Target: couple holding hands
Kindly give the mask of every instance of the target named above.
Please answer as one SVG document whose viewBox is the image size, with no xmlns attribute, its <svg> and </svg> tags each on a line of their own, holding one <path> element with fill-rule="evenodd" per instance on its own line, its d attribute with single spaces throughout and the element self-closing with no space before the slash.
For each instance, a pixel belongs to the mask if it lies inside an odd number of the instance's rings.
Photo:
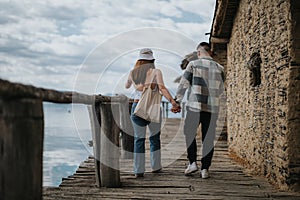
<svg viewBox="0 0 300 200">
<path fill-rule="evenodd" d="M 139 54 L 139 58 L 129 76 L 125 86 L 128 89 L 133 85 L 135 89 L 134 94 L 134 102 L 132 106 L 131 116 L 134 132 L 134 173 L 136 177 L 143 177 L 145 172 L 145 148 L 146 128 L 149 127 L 150 137 L 149 136 L 150 146 L 150 162 L 153 173 L 161 172 L 162 168 L 161 161 L 161 144 L 160 137 L 161 123 L 148 121 L 134 114 L 134 111 L 142 95 L 143 89 L 150 84 L 153 79 L 157 85 L 160 92 L 172 105 L 171 111 L 175 113 L 181 112 L 180 102 L 183 100 L 186 90 L 188 90 L 186 109 L 187 111 L 184 123 L 184 132 L 187 150 L 187 156 L 189 164 L 185 171 L 186 176 L 198 171 L 197 160 L 197 147 L 196 140 L 197 128 L 201 122 L 202 140 L 203 146 L 202 150 L 201 167 L 201 178 L 209 178 L 209 168 L 213 157 L 216 122 L 218 117 L 219 105 L 219 97 L 223 90 L 223 86 L 224 76 L 223 67 L 212 59 L 209 43 L 203 42 L 197 46 L 197 53 L 198 59 L 190 61 L 182 76 L 174 99 L 164 84 L 162 72 L 155 68 L 153 53 L 151 49 L 142 49 Z"/>
</svg>

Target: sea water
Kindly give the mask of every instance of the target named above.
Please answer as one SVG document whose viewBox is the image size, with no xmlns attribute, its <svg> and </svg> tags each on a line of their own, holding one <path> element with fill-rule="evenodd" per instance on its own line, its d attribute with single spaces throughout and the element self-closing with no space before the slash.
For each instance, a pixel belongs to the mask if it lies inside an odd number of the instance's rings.
<svg viewBox="0 0 300 200">
<path fill-rule="evenodd" d="M 87 106 L 83 105 L 69 104 L 60 104 L 44 103 L 44 120 L 45 124 L 44 135 L 43 168 L 43 186 L 58 186 L 61 182 L 63 177 L 66 177 L 74 174 L 81 162 L 88 158 L 89 155 L 92 155 L 92 149 L 88 144 L 92 137 L 88 112 L 87 110 Z"/>
</svg>

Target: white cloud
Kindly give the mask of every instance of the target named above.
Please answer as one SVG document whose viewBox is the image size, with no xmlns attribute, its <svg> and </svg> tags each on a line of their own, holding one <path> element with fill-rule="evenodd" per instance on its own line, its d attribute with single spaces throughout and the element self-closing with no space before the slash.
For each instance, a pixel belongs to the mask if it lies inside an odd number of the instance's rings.
<svg viewBox="0 0 300 200">
<path fill-rule="evenodd" d="M 212 20 L 212 16 L 213 17 L 215 1 L 207 0 L 189 1 L 175 0 L 171 0 L 171 4 L 175 5 L 179 8 L 186 12 L 190 12 L 198 15 L 204 17 L 209 20 Z"/>
<path fill-rule="evenodd" d="M 177 23 L 176 25 L 179 30 L 182 30 L 182 32 L 188 35 L 193 38 L 197 41 L 199 41 L 208 40 L 208 36 L 205 36 L 205 32 L 206 33 L 210 32 L 210 28 L 209 30 L 208 28 L 210 24 L 211 23 L 196 24 L 198 23 Z"/>
<path fill-rule="evenodd" d="M 15 0 L 0 1 L 0 78 L 18 82 L 29 83 L 39 87 L 62 89 L 71 89 L 76 82 L 76 75 L 81 65 L 93 49 L 109 40 L 123 33 L 148 27 L 156 27 L 181 33 L 197 42 L 209 39 L 204 34 L 209 32 L 213 15 L 215 0 L 191 0 L 187 1 L 177 0 L 164 1 L 156 0 L 143 1 L 135 0 L 118 0 L 114 1 L 106 0 L 99 1 L 95 0 L 88 1 L 72 0 L 46 0 L 42 1 L 30 0 L 19 1 Z M 82 87 L 89 87 L 88 81 L 93 77 L 98 77 L 97 73 L 110 62 L 116 52 L 123 52 L 110 46 L 106 50 L 102 51 L 89 61 L 92 67 L 84 71 L 85 83 L 82 83 Z M 158 44 L 165 45 L 169 48 L 176 49 L 176 42 L 171 38 L 161 37 L 154 33 L 149 33 L 149 40 L 147 44 L 140 41 L 145 40 L 145 36 L 137 35 L 133 38 L 123 38 L 122 45 L 129 47 L 133 50 L 142 47 L 138 45 L 144 44 L 157 46 Z M 108 85 L 113 84 L 115 79 L 121 76 L 132 67 L 127 63 L 134 63 L 129 59 L 135 59 L 136 51 L 117 67 L 112 70 L 110 79 L 104 79 Z M 182 54 L 192 50 L 191 44 L 181 48 Z M 174 63 L 170 59 L 167 65 L 178 65 Z M 111 44 L 118 48 L 120 44 Z M 160 60 L 164 57 L 158 55 Z"/>
<path fill-rule="evenodd" d="M 176 5 L 165 4 L 161 7 L 160 12 L 160 13 L 166 16 L 171 17 L 178 17 L 178 18 L 182 16 L 182 12 L 176 7 Z"/>
</svg>

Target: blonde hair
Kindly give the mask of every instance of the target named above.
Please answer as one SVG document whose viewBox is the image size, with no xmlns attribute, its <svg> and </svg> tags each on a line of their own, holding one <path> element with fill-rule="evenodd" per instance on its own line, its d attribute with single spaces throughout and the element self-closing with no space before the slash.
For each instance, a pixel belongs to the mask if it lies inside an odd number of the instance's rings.
<svg viewBox="0 0 300 200">
<path fill-rule="evenodd" d="M 132 71 L 132 78 L 133 82 L 137 85 L 140 84 L 144 84 L 146 79 L 147 73 L 149 69 L 155 69 L 154 60 L 137 60 L 136 64 L 135 65 L 133 70 Z"/>
</svg>

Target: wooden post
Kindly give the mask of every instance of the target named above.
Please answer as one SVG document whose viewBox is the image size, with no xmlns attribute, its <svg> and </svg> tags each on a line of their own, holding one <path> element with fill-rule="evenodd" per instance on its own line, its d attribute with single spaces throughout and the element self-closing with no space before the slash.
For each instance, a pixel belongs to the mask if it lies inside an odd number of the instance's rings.
<svg viewBox="0 0 300 200">
<path fill-rule="evenodd" d="M 43 145 L 44 126 L 43 117 L 43 109 L 42 100 L 26 98 L 5 100 L 0 97 L 0 199 L 3 200 L 35 200 L 42 199 L 42 167 Z"/>
<path fill-rule="evenodd" d="M 120 114 L 121 112 L 120 118 L 121 122 L 122 144 L 122 158 L 127 159 L 133 159 L 134 145 L 134 133 L 132 123 L 130 117 L 131 110 L 133 102 L 129 102 L 129 104 L 125 103 L 121 103 L 120 106 Z"/>
<path fill-rule="evenodd" d="M 120 120 L 119 111 L 119 104 L 117 103 L 103 102 L 100 104 L 101 126 L 100 152 L 100 165 L 101 187 L 120 187 L 120 179 L 119 160 L 119 156 L 120 152 L 119 147 L 119 139 L 120 129 L 118 125 Z"/>
<path fill-rule="evenodd" d="M 99 102 L 97 105 L 93 104 L 92 106 L 88 106 L 88 108 L 90 119 L 92 132 L 93 146 L 94 160 L 95 166 L 96 186 L 99 187 L 101 186 L 100 167 L 100 135 L 101 137 L 100 126 L 101 119 L 100 112 L 100 107 Z"/>
</svg>

